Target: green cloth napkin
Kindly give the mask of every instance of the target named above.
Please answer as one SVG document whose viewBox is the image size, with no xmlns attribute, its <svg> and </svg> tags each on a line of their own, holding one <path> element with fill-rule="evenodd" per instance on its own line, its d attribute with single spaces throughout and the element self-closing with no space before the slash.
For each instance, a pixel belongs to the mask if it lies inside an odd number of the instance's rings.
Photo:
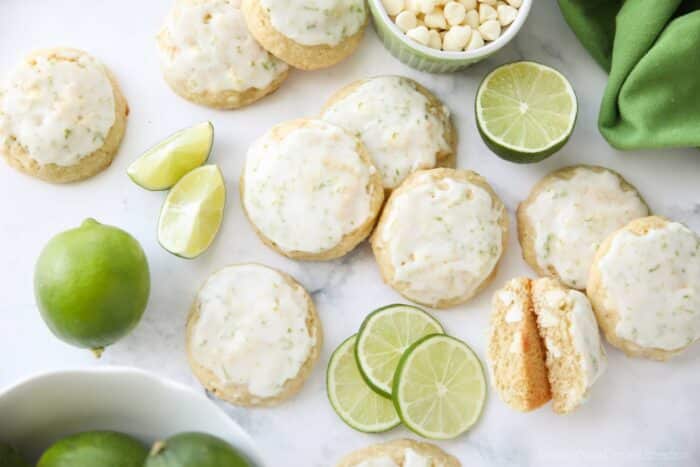
<svg viewBox="0 0 700 467">
<path fill-rule="evenodd" d="M 602 134 L 613 147 L 620 149 L 683 147 L 700 147 L 700 0 L 558 0 L 564 17 L 584 46 L 598 63 L 609 72 L 609 79 L 601 105 L 598 124 Z"/>
</svg>

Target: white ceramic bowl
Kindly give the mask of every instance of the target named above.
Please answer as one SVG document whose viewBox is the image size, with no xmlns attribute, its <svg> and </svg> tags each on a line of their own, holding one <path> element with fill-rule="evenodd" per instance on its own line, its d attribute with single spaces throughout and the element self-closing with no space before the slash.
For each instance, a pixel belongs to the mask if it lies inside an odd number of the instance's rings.
<svg viewBox="0 0 700 467">
<path fill-rule="evenodd" d="M 67 435 L 87 430 L 114 430 L 130 434 L 149 444 L 182 431 L 198 431 L 210 433 L 226 440 L 247 456 L 256 465 L 262 467 L 266 464 L 249 436 L 211 401 L 187 387 L 137 369 L 114 367 L 104 367 L 47 373 L 32 377 L 0 392 L 0 440 L 9 443 L 34 460 L 53 442 Z"/>
<path fill-rule="evenodd" d="M 458 52 L 437 50 L 423 45 L 407 37 L 392 20 L 388 15 L 381 0 L 368 0 L 370 11 L 374 21 L 376 31 L 386 47 L 393 55 L 406 64 L 422 71 L 439 73 L 457 71 L 465 68 L 492 55 L 507 45 L 518 33 L 527 19 L 534 0 L 523 0 L 518 15 L 515 20 L 498 39 L 478 49 L 471 51 Z"/>
</svg>

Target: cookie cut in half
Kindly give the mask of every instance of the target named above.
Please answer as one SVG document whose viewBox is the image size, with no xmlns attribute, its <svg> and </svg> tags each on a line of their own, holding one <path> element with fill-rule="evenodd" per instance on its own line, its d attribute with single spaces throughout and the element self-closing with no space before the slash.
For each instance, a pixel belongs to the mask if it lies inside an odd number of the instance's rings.
<svg viewBox="0 0 700 467">
<path fill-rule="evenodd" d="M 552 398 L 547 373 L 544 345 L 539 335 L 536 316 L 533 308 L 531 287 L 532 282 L 529 278 L 520 277 L 509 281 L 493 296 L 489 339 L 488 344 L 488 358 L 492 379 L 499 395 L 504 402 L 515 410 L 525 412 L 537 409 Z"/>
<path fill-rule="evenodd" d="M 466 302 L 484 288 L 493 277 L 507 243 L 508 217 L 502 202 L 485 179 L 473 171 L 440 168 L 413 173 L 391 194 L 371 239 L 372 248 L 384 281 L 410 300 L 430 307 L 447 308 Z"/>
<path fill-rule="evenodd" d="M 537 183 L 526 200 L 521 203 L 517 210 L 518 232 L 524 259 L 538 274 L 555 278 L 571 288 L 582 290 L 586 288 L 589 270 L 597 249 L 607 236 L 634 219 L 647 216 L 649 209 L 636 189 L 616 172 L 602 167 L 579 165 L 560 169 L 548 175 Z"/>
<path fill-rule="evenodd" d="M 251 145 L 240 181 L 241 199 L 245 213 L 263 242 L 280 253 L 293 259 L 310 260 L 329 260 L 345 255 L 367 237 L 374 225 L 384 199 L 384 192 L 379 174 L 372 164 L 363 144 L 344 129 L 321 120 L 300 119 L 277 125 Z"/>
<path fill-rule="evenodd" d="M 434 444 L 407 439 L 398 439 L 384 443 L 372 445 L 349 454 L 338 463 L 336 467 L 461 467 L 462 465 L 458 459 L 450 455 Z"/>
<path fill-rule="evenodd" d="M 243 406 L 269 406 L 279 404 L 299 391 L 317 361 L 322 342 L 322 329 L 313 303 L 307 292 L 289 275 L 268 267 L 256 264 L 241 264 L 226 267 L 210 276 L 200 290 L 187 319 L 187 353 L 191 368 L 200 382 L 216 396 L 233 404 Z"/>
<path fill-rule="evenodd" d="M 682 224 L 661 217 L 653 216 L 635 220 L 608 237 L 597 252 L 590 272 L 587 291 L 607 340 L 630 356 L 648 358 L 662 361 L 681 352 L 700 339 L 700 236 Z"/>
<path fill-rule="evenodd" d="M 57 183 L 74 182 L 92 177 L 110 165 L 121 143 L 125 130 L 128 106 L 113 75 L 104 65 L 83 51 L 67 48 L 55 48 L 32 52 L 12 71 L 0 88 L 0 153 L 13 168 L 48 182 Z"/>
<path fill-rule="evenodd" d="M 413 80 L 399 76 L 380 76 L 351 83 L 333 95 L 325 105 L 321 118 L 344 128 L 359 137 L 365 145 L 373 162 L 382 175 L 384 189 L 391 190 L 396 188 L 407 176 L 416 171 L 438 167 L 454 167 L 456 160 L 457 132 L 451 120 L 449 110 L 434 94 Z"/>
<path fill-rule="evenodd" d="M 242 7 L 249 29 L 260 44 L 274 55 L 296 68 L 310 70 L 328 67 L 336 64 L 351 55 L 357 48 L 361 42 L 368 19 L 368 10 L 364 0 L 325 0 L 324 2 L 303 0 L 242 0 Z"/>
</svg>

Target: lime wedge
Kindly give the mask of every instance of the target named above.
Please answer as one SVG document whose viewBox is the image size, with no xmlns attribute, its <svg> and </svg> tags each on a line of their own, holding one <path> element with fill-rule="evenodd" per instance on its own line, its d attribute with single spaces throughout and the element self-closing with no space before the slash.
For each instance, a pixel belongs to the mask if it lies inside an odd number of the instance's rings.
<svg viewBox="0 0 700 467">
<path fill-rule="evenodd" d="M 400 422 L 392 401 L 377 394 L 366 384 L 359 371 L 354 355 L 354 351 L 357 335 L 353 335 L 342 343 L 332 354 L 327 371 L 327 390 L 330 403 L 336 412 L 344 422 L 354 429 L 368 433 L 373 433 L 387 431 L 397 426 Z"/>
<path fill-rule="evenodd" d="M 512 162 L 529 163 L 540 161 L 560 150 L 568 140 L 573 131 L 577 115 L 577 100 L 572 87 L 565 77 L 554 69 L 532 62 L 523 61 L 504 65 L 491 72 L 482 82 L 477 93 L 476 102 L 476 119 L 479 132 L 489 148 L 502 158 Z"/>
<path fill-rule="evenodd" d="M 486 382 L 480 361 L 465 343 L 455 338 L 444 335 L 433 335 L 422 339 L 408 349 L 399 363 L 393 386 L 393 400 L 402 422 L 411 430 L 424 437 L 434 439 L 452 439 L 467 431 L 478 420 L 484 405 L 486 394 Z"/>
<path fill-rule="evenodd" d="M 378 309 L 367 316 L 362 325 L 359 332 L 355 349 L 357 362 L 362 375 L 373 390 L 386 397 L 391 398 L 392 385 L 395 372 L 401 357 L 408 347 L 425 336 L 433 334 L 440 334 L 445 331 L 437 320 L 421 309 L 413 306 L 397 304 Z"/>
<path fill-rule="evenodd" d="M 217 166 L 213 165 L 206 165 L 190 172 L 181 179 L 173 188 L 168 195 L 162 208 L 158 228 L 158 238 L 160 243 L 165 249 L 174 254 L 186 258 L 193 258 L 204 252 L 212 243 L 219 229 L 222 220 L 226 194 L 223 178 Z"/>
<path fill-rule="evenodd" d="M 204 122 L 177 132 L 147 151 L 127 168 L 127 174 L 138 185 L 149 190 L 165 190 L 176 184 L 184 175 L 203 164 L 207 161 L 212 147 L 214 132 L 213 125 L 209 122 Z"/>
</svg>

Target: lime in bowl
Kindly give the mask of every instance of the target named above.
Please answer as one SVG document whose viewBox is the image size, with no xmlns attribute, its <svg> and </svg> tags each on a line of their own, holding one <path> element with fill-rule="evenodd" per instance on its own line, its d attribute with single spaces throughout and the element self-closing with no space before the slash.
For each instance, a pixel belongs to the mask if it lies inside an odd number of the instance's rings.
<svg viewBox="0 0 700 467">
<path fill-rule="evenodd" d="M 384 0 L 367 0 L 375 27 L 376 32 L 389 52 L 402 62 L 411 67 L 419 70 L 434 73 L 445 73 L 458 71 L 487 58 L 504 48 L 518 33 L 527 19 L 534 0 L 522 0 L 517 15 L 514 20 L 497 39 L 473 50 L 465 51 L 447 51 L 429 47 L 410 38 L 400 29 L 389 15 L 384 4 Z"/>
</svg>

